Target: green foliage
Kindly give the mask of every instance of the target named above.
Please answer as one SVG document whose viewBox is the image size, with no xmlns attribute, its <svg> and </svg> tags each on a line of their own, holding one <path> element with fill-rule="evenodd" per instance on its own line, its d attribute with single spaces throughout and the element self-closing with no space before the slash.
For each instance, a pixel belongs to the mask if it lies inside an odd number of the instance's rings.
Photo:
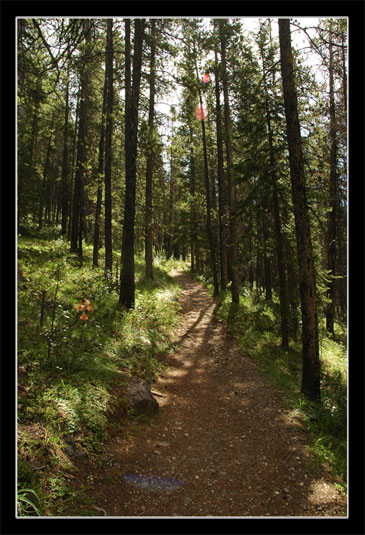
<svg viewBox="0 0 365 535">
<path fill-rule="evenodd" d="M 17 514 L 20 516 L 34 516 L 34 513 L 39 516 L 41 516 L 41 512 L 38 505 L 35 505 L 33 495 L 39 502 L 39 497 L 36 492 L 32 489 L 26 488 L 22 488 L 17 490 Z M 32 494 L 32 499 L 28 496 Z"/>
<path fill-rule="evenodd" d="M 144 278 L 144 259 L 136 258 L 136 301 L 134 309 L 128 311 L 118 308 L 118 296 L 114 282 L 106 278 L 102 269 L 91 267 L 91 249 L 86 247 L 83 263 L 68 251 L 68 245 L 63 239 L 52 239 L 34 230 L 30 236 L 18 238 L 18 259 L 25 278 L 18 286 L 18 420 L 20 428 L 18 477 L 20 486 L 27 489 L 40 484 L 44 494 L 44 508 L 47 513 L 63 506 L 63 502 L 71 497 L 67 482 L 61 475 L 72 468 L 72 462 L 60 454 L 65 445 L 62 437 L 67 434 L 77 437 L 78 447 L 89 452 L 100 451 L 105 438 L 109 412 L 120 403 L 120 387 L 126 388 L 131 375 L 137 375 L 152 382 L 163 367 L 163 358 L 173 347 L 173 330 L 178 320 L 179 305 L 177 299 L 180 287 L 167 275 L 174 265 L 174 261 L 156 257 L 153 282 Z M 19 502 L 24 514 L 32 513 L 28 495 L 24 494 Z M 46 466 L 46 470 L 33 473 L 28 465 L 36 459 Z M 47 437 L 40 440 L 33 431 L 40 424 Z M 50 462 L 49 451 L 53 452 Z"/>
</svg>

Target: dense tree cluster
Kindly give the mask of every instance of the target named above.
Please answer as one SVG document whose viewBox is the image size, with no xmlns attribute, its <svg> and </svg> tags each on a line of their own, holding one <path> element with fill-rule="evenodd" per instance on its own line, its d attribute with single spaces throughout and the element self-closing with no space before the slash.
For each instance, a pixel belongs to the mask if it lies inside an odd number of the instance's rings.
<svg viewBox="0 0 365 535">
<path fill-rule="evenodd" d="M 82 258 L 83 243 L 93 244 L 93 265 L 103 263 L 107 277 L 120 268 L 119 303 L 129 308 L 134 306 L 134 255 L 145 254 L 146 277 L 153 279 L 153 260 L 156 255 L 182 257 L 190 262 L 192 272 L 203 274 L 212 281 L 215 295 L 224 289 L 231 292 L 233 306 L 239 302 L 242 291 L 262 293 L 267 300 L 278 299 L 282 345 L 285 349 L 301 328 L 303 336 L 303 394 L 319 400 L 318 321 L 325 316 L 327 332 L 334 334 L 336 321 L 346 320 L 347 128 L 347 19 L 320 19 L 316 28 L 307 28 L 297 20 L 260 20 L 257 31 L 248 33 L 241 19 L 53 19 L 19 18 L 17 27 L 18 59 L 17 153 L 18 229 L 20 233 L 29 225 L 59 225 L 60 234 L 70 241 L 70 250 Z M 299 52 L 291 41 L 294 31 L 306 36 L 307 50 Z M 159 103 L 167 100 L 178 93 L 178 101 L 170 102 L 169 113 L 164 113 Z M 316 60 L 315 69 L 304 60 L 309 51 Z"/>
</svg>

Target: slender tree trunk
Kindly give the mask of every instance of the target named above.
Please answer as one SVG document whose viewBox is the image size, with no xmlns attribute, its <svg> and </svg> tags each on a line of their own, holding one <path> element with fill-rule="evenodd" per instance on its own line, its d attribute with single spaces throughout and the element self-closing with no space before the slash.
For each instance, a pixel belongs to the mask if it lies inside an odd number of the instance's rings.
<svg viewBox="0 0 365 535">
<path fill-rule="evenodd" d="M 227 243 L 227 227 L 228 217 L 227 210 L 226 187 L 224 173 L 223 150 L 222 125 L 219 80 L 219 72 L 217 52 L 215 49 L 215 85 L 216 107 L 216 125 L 217 147 L 218 181 L 218 208 L 219 230 L 220 267 L 220 281 L 222 290 L 225 291 L 228 281 Z"/>
<path fill-rule="evenodd" d="M 17 216 L 18 228 L 19 226 L 21 217 L 26 217 L 28 212 L 27 207 L 26 195 L 23 194 L 24 186 L 28 179 L 30 179 L 33 172 L 33 167 L 34 157 L 36 153 L 37 149 L 37 143 L 39 124 L 39 117 L 40 101 L 38 97 L 35 102 L 34 113 L 32 123 L 32 130 L 31 137 L 29 145 L 29 152 L 26 157 L 27 163 L 28 172 L 26 173 L 25 182 L 21 172 L 17 174 L 18 183 L 17 181 L 18 195 L 18 218 Z"/>
<path fill-rule="evenodd" d="M 300 278 L 300 288 L 302 315 L 303 362 L 302 381 L 302 393 L 311 400 L 320 401 L 320 368 L 318 338 L 318 328 L 317 305 L 315 274 L 306 191 L 303 159 L 297 105 L 297 100 L 294 76 L 290 32 L 290 19 L 279 19 L 279 34 L 282 78 L 288 141 L 290 169 L 297 242 L 297 247 Z"/>
<path fill-rule="evenodd" d="M 108 18 L 107 23 L 106 65 L 106 79 L 107 83 L 106 100 L 106 119 L 105 142 L 105 271 L 112 273 L 113 266 L 112 249 L 112 209 L 111 186 L 112 162 L 112 144 L 113 122 L 112 113 L 113 115 L 113 20 Z"/>
<path fill-rule="evenodd" d="M 105 74 L 102 110 L 100 131 L 98 163 L 98 179 L 97 196 L 95 214 L 94 240 L 93 249 L 93 265 L 98 267 L 99 255 L 100 229 L 100 222 L 102 203 L 102 188 L 104 180 L 104 161 L 105 139 L 105 126 L 106 104 L 107 82 L 107 74 Z"/>
<path fill-rule="evenodd" d="M 83 181 L 85 170 L 87 154 L 86 153 L 87 131 L 87 119 L 89 95 L 89 82 L 88 61 L 90 54 L 89 46 L 91 41 L 90 30 L 90 21 L 87 19 L 84 20 L 85 39 L 88 49 L 86 52 L 82 68 L 81 83 L 80 108 L 79 115 L 79 127 L 76 164 L 75 179 L 73 199 L 73 209 L 71 235 L 71 246 L 70 251 L 78 254 L 82 257 L 82 224 L 83 208 L 82 204 L 83 200 Z"/>
<path fill-rule="evenodd" d="M 201 121 L 202 133 L 203 149 L 204 171 L 206 202 L 206 220 L 207 232 L 210 254 L 210 265 L 213 278 L 214 294 L 215 296 L 219 294 L 219 288 L 217 271 L 215 245 L 214 237 L 212 229 L 211 214 L 211 198 L 209 172 L 206 137 L 205 120 L 202 115 Z M 194 53 L 195 69 L 197 80 L 199 79 L 198 69 L 196 59 L 195 42 L 194 44 Z M 201 111 L 203 108 L 202 91 L 198 87 L 198 92 L 200 107 Z"/>
<path fill-rule="evenodd" d="M 263 71 L 264 75 L 263 82 L 265 98 L 266 118 L 268 138 L 270 163 L 270 170 L 272 189 L 272 197 L 274 217 L 275 240 L 276 244 L 277 260 L 279 280 L 279 295 L 280 305 L 281 327 L 281 346 L 287 349 L 289 344 L 288 325 L 288 309 L 287 288 L 283 248 L 283 240 L 282 235 L 278 193 L 275 161 L 273 139 L 273 131 L 271 121 L 271 113 L 265 73 L 266 69 L 264 59 L 264 51 L 262 46 L 261 52 Z"/>
<path fill-rule="evenodd" d="M 121 280 L 119 298 L 119 304 L 126 306 L 129 309 L 134 307 L 135 300 L 134 261 L 134 238 L 135 216 L 136 176 L 137 139 L 138 121 L 138 109 L 140 86 L 142 59 L 142 53 L 144 33 L 144 20 L 140 19 L 135 20 L 134 50 L 133 65 L 133 84 L 131 88 L 130 45 L 130 21 L 126 18 L 125 53 L 125 67 L 126 99 L 125 122 L 125 161 L 126 183 L 124 219 L 122 242 L 121 265 Z"/>
<path fill-rule="evenodd" d="M 345 118 L 347 118 L 347 75 L 346 62 L 345 47 L 345 43 L 346 37 L 345 32 L 341 33 L 342 55 L 342 60 L 343 82 L 342 86 L 343 94 L 343 98 L 344 110 Z"/>
<path fill-rule="evenodd" d="M 72 159 L 71 170 L 70 198 L 70 206 L 73 207 L 74 190 L 75 168 L 76 157 L 77 147 L 77 136 L 79 121 L 79 96 L 78 94 L 77 99 L 75 113 L 76 113 L 74 129 L 73 136 Z M 72 228 L 73 210 L 70 208 L 69 210 L 69 216 L 67 236 L 68 240 L 71 241 Z"/>
<path fill-rule="evenodd" d="M 283 249 L 283 240 L 281 228 L 281 220 L 279 206 L 279 201 L 276 181 L 276 177 L 273 165 L 272 166 L 272 181 L 273 189 L 272 193 L 273 199 L 274 217 L 275 237 L 277 254 L 277 258 L 279 281 L 280 317 L 281 315 L 281 346 L 284 348 L 288 348 L 289 344 L 288 325 L 288 318 L 289 314 L 288 309 L 287 286 L 285 268 Z"/>
<path fill-rule="evenodd" d="M 64 143 L 63 154 L 62 167 L 61 190 L 62 217 L 61 224 L 61 234 L 66 236 L 67 230 L 68 207 L 69 195 L 69 191 L 67 182 L 68 176 L 68 158 L 69 152 L 68 148 L 69 128 L 69 66 L 67 72 L 66 92 L 65 99 L 65 108 L 64 131 Z"/>
<path fill-rule="evenodd" d="M 167 253 L 168 260 L 172 255 L 173 251 L 174 231 L 175 220 L 174 213 L 174 203 L 175 187 L 175 183 L 173 163 L 173 155 L 171 151 L 170 170 L 170 179 L 169 196 L 168 219 L 168 230 Z"/>
<path fill-rule="evenodd" d="M 191 272 L 194 273 L 196 272 L 196 220 L 195 197 L 195 185 L 196 181 L 195 170 L 195 158 L 193 146 L 193 131 L 191 125 L 190 126 L 190 187 L 190 195 L 191 199 L 190 204 L 190 234 L 191 256 Z"/>
<path fill-rule="evenodd" d="M 230 242 L 229 249 L 231 262 L 232 280 L 232 302 L 238 304 L 239 302 L 239 287 L 238 264 L 238 250 L 237 225 L 234 214 L 235 194 L 235 189 L 233 181 L 233 160 L 232 153 L 231 130 L 231 123 L 228 90 L 227 70 L 226 59 L 226 39 L 224 25 L 225 23 L 219 19 L 219 29 L 221 45 L 222 75 L 224 102 L 225 137 L 227 164 L 228 194 L 228 199 L 230 222 Z"/>
<path fill-rule="evenodd" d="M 153 173 L 154 151 L 154 123 L 155 89 L 155 52 L 156 22 L 153 18 L 151 21 L 151 47 L 150 70 L 150 87 L 149 106 L 148 129 L 148 144 L 147 151 L 146 174 L 146 199 L 145 232 L 145 248 L 146 278 L 153 280 L 153 231 L 152 227 L 153 219 Z"/>
<path fill-rule="evenodd" d="M 54 114 L 53 112 L 51 123 L 51 133 L 49 136 L 46 155 L 43 172 L 43 179 L 41 189 L 40 201 L 39 205 L 39 209 L 38 228 L 41 229 L 43 225 L 43 212 L 45 209 L 44 219 L 46 219 L 47 210 L 47 206 L 49 202 L 49 191 L 47 191 L 48 178 L 48 174 L 50 159 L 52 140 L 53 134 Z"/>
<path fill-rule="evenodd" d="M 207 151 L 206 136 L 205 127 L 205 123 L 204 119 L 201 120 L 202 130 L 203 145 L 204 167 L 205 186 L 206 196 L 206 216 L 207 232 L 210 251 L 210 261 L 213 278 L 214 291 L 214 295 L 219 295 L 219 289 L 217 272 L 214 237 L 212 229 L 211 216 L 211 202 L 210 185 L 208 164 Z M 201 107 L 203 106 L 201 94 L 199 92 L 200 103 Z"/>
<path fill-rule="evenodd" d="M 329 301 L 327 306 L 326 315 L 326 331 L 334 335 L 335 296 L 335 285 L 336 265 L 336 230 L 337 208 L 337 200 L 336 196 L 337 186 L 337 131 L 335 107 L 334 82 L 333 50 L 332 37 L 332 24 L 331 22 L 329 38 L 330 42 L 329 57 L 329 74 L 330 78 L 329 85 L 329 96 L 330 100 L 329 104 L 330 126 L 330 166 L 329 189 L 329 207 L 330 211 L 328 215 L 328 253 L 327 268 L 330 273 L 329 287 L 327 297 Z"/>
<path fill-rule="evenodd" d="M 272 293 L 271 272 L 271 266 L 270 259 L 268 255 L 268 233 L 267 229 L 268 229 L 267 217 L 264 209 L 261 215 L 262 234 L 263 240 L 263 253 L 264 275 L 265 297 L 267 301 L 272 301 Z"/>
</svg>

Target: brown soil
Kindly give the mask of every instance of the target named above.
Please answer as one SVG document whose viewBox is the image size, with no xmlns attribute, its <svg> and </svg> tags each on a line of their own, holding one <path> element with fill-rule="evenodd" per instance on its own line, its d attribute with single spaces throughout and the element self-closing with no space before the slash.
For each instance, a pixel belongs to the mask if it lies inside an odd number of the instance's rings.
<svg viewBox="0 0 365 535">
<path fill-rule="evenodd" d="M 127 438 L 124 432 L 117 433 L 107 445 L 99 466 L 84 459 L 79 464 L 79 478 L 92 474 L 94 483 L 89 492 L 95 498 L 92 515 L 128 517 L 217 516 L 229 517 L 346 516 L 346 498 L 335 488 L 336 481 L 326 467 L 318 465 L 309 452 L 310 437 L 301 424 L 284 404 L 282 394 L 271 386 L 256 367 L 231 338 L 224 323 L 220 322 L 213 314 L 216 305 L 204 287 L 184 274 L 174 271 L 173 275 L 183 289 L 180 299 L 183 311 L 179 328 L 179 349 L 169 360 L 168 368 L 152 388 L 160 405 L 160 412 L 147 423 L 142 423 L 133 438 Z"/>
</svg>

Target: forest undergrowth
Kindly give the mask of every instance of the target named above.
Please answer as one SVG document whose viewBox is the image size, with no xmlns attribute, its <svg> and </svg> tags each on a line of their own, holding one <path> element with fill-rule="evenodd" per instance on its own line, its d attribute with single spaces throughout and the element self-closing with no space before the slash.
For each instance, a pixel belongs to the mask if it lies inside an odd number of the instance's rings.
<svg viewBox="0 0 365 535">
<path fill-rule="evenodd" d="M 233 336 L 240 344 L 244 353 L 257 363 L 258 367 L 272 383 L 277 388 L 284 394 L 286 404 L 311 432 L 312 438 L 311 449 L 320 463 L 326 464 L 334 475 L 339 475 L 344 484 L 340 486 L 345 493 L 347 488 L 347 337 L 346 326 L 341 323 L 336 323 L 335 335 L 329 335 L 325 328 L 325 318 L 319 326 L 320 336 L 321 385 L 322 396 L 321 403 L 312 402 L 300 394 L 302 363 L 300 329 L 293 330 L 288 350 L 280 346 L 280 314 L 278 297 L 274 292 L 272 300 L 266 300 L 264 295 L 257 289 L 242 288 L 239 305 L 232 304 L 229 291 L 221 292 L 217 299 L 216 316 L 227 323 Z M 207 286 L 213 295 L 213 283 L 208 277 L 187 271 L 187 273 Z"/>
<path fill-rule="evenodd" d="M 174 330 L 179 320 L 178 286 L 168 274 L 173 267 L 187 269 L 185 262 L 156 258 L 154 264 L 154 281 L 146 281 L 144 274 L 144 259 L 136 257 L 136 307 L 128 311 L 118 305 L 118 280 L 106 277 L 103 268 L 92 267 L 92 249 L 86 246 L 83 260 L 69 252 L 68 243 L 49 230 L 31 231 L 18 239 L 18 263 L 22 273 L 18 277 L 18 298 L 17 315 L 18 383 L 17 413 L 18 419 L 18 515 L 44 515 L 61 514 L 73 496 L 70 483 L 77 469 L 67 453 L 71 437 L 78 456 L 100 454 L 107 440 L 111 414 L 123 415 L 118 425 L 126 433 L 138 423 L 128 406 L 128 399 L 120 393 L 126 392 L 130 377 L 136 374 L 152 384 L 165 367 L 166 356 L 174 350 Z M 250 356 L 265 374 L 285 395 L 288 405 L 310 430 L 313 438 L 312 449 L 319 459 L 344 481 L 343 491 L 346 491 L 347 449 L 347 377 L 346 334 L 344 326 L 336 325 L 336 336 L 329 337 L 321 327 L 322 404 L 311 403 L 300 395 L 301 362 L 300 337 L 292 339 L 288 351 L 280 347 L 279 307 L 275 293 L 271 302 L 257 292 L 245 288 L 241 290 L 240 305 L 232 305 L 227 291 L 217 298 L 216 316 L 228 324 L 233 335 L 240 343 L 245 354 Z M 212 287 L 203 277 L 189 272 L 191 276 Z"/>
<path fill-rule="evenodd" d="M 28 515 L 62 513 L 65 501 L 72 498 L 67 484 L 76 468 L 66 453 L 71 436 L 79 456 L 88 455 L 102 451 L 104 442 L 108 437 L 108 415 L 117 411 L 126 425 L 134 422 L 126 397 L 120 397 L 121 392 L 126 391 L 131 375 L 137 375 L 152 383 L 164 366 L 164 358 L 174 347 L 173 330 L 178 320 L 179 305 L 177 298 L 180 288 L 168 275 L 171 268 L 182 263 L 155 258 L 153 282 L 144 278 L 144 259 L 136 257 L 136 301 L 134 309 L 128 311 L 118 305 L 117 280 L 106 277 L 103 267 L 92 267 L 92 248 L 86 245 L 83 260 L 69 252 L 69 244 L 61 238 L 56 238 L 53 229 L 42 231 L 29 231 L 18 239 L 18 264 L 22 272 L 18 279 L 17 329 L 18 373 L 17 415 L 18 419 L 18 515 Z"/>
</svg>

